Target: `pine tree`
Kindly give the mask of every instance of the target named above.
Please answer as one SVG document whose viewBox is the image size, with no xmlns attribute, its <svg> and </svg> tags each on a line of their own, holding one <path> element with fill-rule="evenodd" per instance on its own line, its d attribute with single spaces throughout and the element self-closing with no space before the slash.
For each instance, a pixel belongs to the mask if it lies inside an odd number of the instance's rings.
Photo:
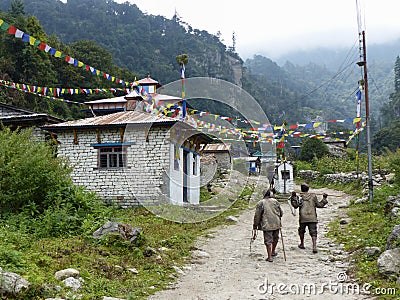
<svg viewBox="0 0 400 300">
<path fill-rule="evenodd" d="M 9 13 L 12 17 L 23 16 L 25 15 L 25 8 L 24 3 L 20 0 L 13 0 L 11 3 L 11 7 L 9 11 Z"/>
<path fill-rule="evenodd" d="M 395 78 L 395 93 L 400 94 L 400 60 L 399 56 L 397 56 L 394 68 Z"/>
</svg>

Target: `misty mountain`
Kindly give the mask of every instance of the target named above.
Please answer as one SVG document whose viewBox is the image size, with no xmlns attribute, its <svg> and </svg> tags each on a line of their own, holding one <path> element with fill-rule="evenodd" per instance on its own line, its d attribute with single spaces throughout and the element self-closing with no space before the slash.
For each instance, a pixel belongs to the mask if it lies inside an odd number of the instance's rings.
<svg viewBox="0 0 400 300">
<path fill-rule="evenodd" d="M 246 60 L 245 65 L 253 75 L 263 76 L 272 80 L 276 73 L 275 81 L 280 80 L 284 86 L 283 77 L 286 83 L 290 82 L 291 87 L 302 93 L 301 98 L 318 98 L 322 100 L 312 105 L 315 109 L 321 103 L 326 104 L 325 113 L 332 107 L 337 115 L 345 115 L 356 110 L 354 92 L 363 76 L 361 69 L 356 63 L 361 60 L 358 43 L 351 49 L 335 48 L 320 48 L 307 51 L 297 51 L 283 56 L 275 62 L 268 59 L 259 59 L 263 56 L 255 56 L 251 59 Z M 389 101 L 389 97 L 394 90 L 394 64 L 399 54 L 400 40 L 381 44 L 367 45 L 367 65 L 369 81 L 369 88 L 370 110 L 372 118 L 376 120 L 378 128 L 382 118 L 380 111 L 383 105 Z M 365 112 L 365 107 L 361 109 Z"/>
<path fill-rule="evenodd" d="M 211 77 L 226 80 L 241 86 L 258 101 L 272 123 L 280 124 L 284 121 L 291 123 L 302 123 L 319 120 L 354 118 L 356 110 L 355 92 L 361 77 L 360 68 L 355 64 L 359 59 L 358 46 L 351 50 L 335 49 L 319 49 L 308 52 L 298 52 L 287 56 L 276 62 L 259 54 L 244 62 L 234 49 L 226 47 L 218 37 L 205 31 L 196 29 L 176 16 L 171 19 L 142 13 L 136 5 L 127 3 L 119 4 L 111 0 L 70 0 L 66 3 L 56 0 L 17 0 L 23 3 L 26 14 L 36 16 L 46 34 L 55 36 L 80 58 L 92 54 L 84 50 L 96 47 L 84 41 L 90 41 L 111 54 L 114 62 L 120 68 L 126 68 L 141 79 L 148 74 L 163 84 L 179 79 L 179 72 L 175 56 L 184 53 L 189 54 L 189 63 L 187 67 L 187 77 Z M 398 43 L 370 46 L 367 53 L 370 84 L 371 114 L 379 128 L 379 111 L 382 104 L 388 102 L 394 83 L 393 69 Z M 227 115 L 232 114 L 231 110 L 224 108 L 222 112 L 219 104 L 205 103 L 200 109 Z M 0 9 L 6 12 L 10 9 L 12 0 L 1 0 Z M 96 61 L 96 57 L 91 57 L 92 61 Z M 73 83 L 78 85 L 79 81 Z"/>
<path fill-rule="evenodd" d="M 309 78 L 313 83 L 328 81 L 333 85 L 335 91 L 350 91 L 362 76 L 356 63 L 361 60 L 359 48 L 358 44 L 351 49 L 338 48 L 334 49 L 330 48 L 320 48 L 307 51 L 297 51 L 283 56 L 277 60 L 278 64 L 282 65 L 284 69 L 289 65 L 295 64 L 300 69 L 304 68 L 308 69 L 312 66 L 321 66 L 326 68 L 319 81 L 314 75 L 314 78 Z M 388 102 L 390 94 L 394 92 L 394 74 L 393 70 L 396 59 L 400 53 L 400 39 L 395 41 L 379 44 L 366 45 L 367 59 L 367 65 L 369 81 L 369 94 L 371 109 L 371 113 L 379 123 L 380 115 L 380 110 L 383 104 Z M 310 74 L 311 70 L 309 72 L 303 73 L 302 77 Z M 291 68 L 292 76 L 295 69 Z"/>
<path fill-rule="evenodd" d="M 295 51 L 281 56 L 276 61 L 279 65 L 283 65 L 288 61 L 295 64 L 303 66 L 312 63 L 324 66 L 333 71 L 337 71 L 337 66 L 341 65 L 344 59 L 348 56 L 350 52 L 354 53 L 358 53 L 358 44 L 353 49 L 337 48 L 320 48 L 310 49 L 306 51 Z M 400 53 L 400 38 L 398 40 L 381 44 L 367 44 L 367 59 L 369 63 L 381 63 L 389 65 L 393 68 L 396 58 Z"/>
</svg>

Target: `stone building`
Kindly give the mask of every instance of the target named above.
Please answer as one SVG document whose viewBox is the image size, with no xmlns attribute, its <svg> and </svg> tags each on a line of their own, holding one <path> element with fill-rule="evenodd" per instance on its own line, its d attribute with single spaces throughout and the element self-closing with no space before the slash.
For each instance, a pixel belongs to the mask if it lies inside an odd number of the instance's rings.
<svg viewBox="0 0 400 300">
<path fill-rule="evenodd" d="M 84 102 L 90 108 L 84 111 L 89 115 L 87 116 L 96 116 L 130 110 L 143 110 L 143 105 L 145 102 L 149 104 L 154 102 L 157 106 L 164 105 L 171 103 L 176 103 L 182 100 L 180 97 L 173 96 L 157 93 L 157 88 L 162 86 L 155 80 L 149 77 L 139 80 L 138 79 L 136 88 L 132 89 L 128 95 L 123 96 Z"/>
<path fill-rule="evenodd" d="M 198 204 L 200 196 L 200 144 L 212 140 L 205 135 L 188 125 L 175 119 L 137 111 L 125 111 L 96 117 L 45 126 L 42 128 L 54 133 L 57 137 L 59 155 L 67 157 L 73 167 L 72 178 L 75 184 L 84 186 L 89 190 L 95 192 L 105 201 L 112 201 L 123 207 L 133 207 L 140 204 L 144 205 L 155 204 L 161 202 L 181 205 L 185 203 Z"/>
<path fill-rule="evenodd" d="M 209 143 L 212 139 L 184 122 L 174 118 L 144 112 L 141 107 L 146 99 L 139 89 L 135 89 L 125 97 L 98 100 L 87 103 L 94 117 L 41 127 L 57 136 L 58 155 L 67 157 L 73 167 L 72 178 L 75 184 L 83 186 L 94 192 L 103 200 L 113 202 L 123 207 L 130 207 L 163 203 L 182 205 L 185 203 L 198 204 L 200 199 L 200 145 Z M 142 84 L 147 84 L 145 96 L 150 94 L 152 101 L 177 102 L 180 98 L 155 93 L 158 82 L 148 78 Z"/>
<path fill-rule="evenodd" d="M 232 166 L 232 159 L 231 152 L 232 154 L 232 149 L 231 145 L 222 143 L 218 143 L 216 144 L 208 144 L 204 147 L 202 152 L 204 156 L 213 155 L 216 159 L 218 168 L 226 170 L 231 170 Z"/>
<path fill-rule="evenodd" d="M 346 151 L 347 147 L 346 144 L 346 140 L 342 140 L 338 139 L 339 140 L 330 140 L 326 141 L 326 139 L 324 142 L 327 146 L 329 150 L 329 153 L 334 156 L 339 157 L 347 156 L 347 152 Z"/>
</svg>

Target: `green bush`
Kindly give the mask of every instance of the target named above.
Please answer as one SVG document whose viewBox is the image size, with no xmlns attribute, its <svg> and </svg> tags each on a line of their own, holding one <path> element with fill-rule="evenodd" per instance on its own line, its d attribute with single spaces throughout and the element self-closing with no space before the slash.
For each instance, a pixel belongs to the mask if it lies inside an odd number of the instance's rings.
<svg viewBox="0 0 400 300">
<path fill-rule="evenodd" d="M 82 187 L 73 185 L 70 176 L 71 170 L 66 161 L 55 157 L 52 147 L 44 142 L 40 142 L 33 138 L 31 129 L 17 132 L 11 131 L 7 128 L 1 128 L 0 135 L 0 203 L 1 214 L 5 223 L 23 233 L 32 234 L 35 238 L 58 237 L 67 237 L 93 231 L 102 225 L 109 217 L 114 207 L 105 207 L 94 193 L 88 192 Z"/>
<path fill-rule="evenodd" d="M 106 207 L 97 197 L 94 193 L 87 192 L 82 187 L 72 186 L 69 190 L 69 194 L 59 199 L 55 202 L 41 214 L 36 218 L 32 227 L 35 237 L 67 237 L 80 234 L 87 235 L 91 235 L 94 231 L 105 223 L 111 216 L 115 207 L 111 206 Z"/>
<path fill-rule="evenodd" d="M 389 159 L 390 170 L 394 172 L 395 176 L 394 179 L 394 183 L 399 184 L 400 184 L 400 149 L 398 149 L 396 153 L 392 154 Z"/>
<path fill-rule="evenodd" d="M 26 263 L 23 253 L 19 251 L 14 249 L 12 245 L 1 245 L 0 250 L 0 263 L 3 269 L 11 266 L 14 268 L 22 272 L 26 271 L 22 268 L 24 267 Z"/>
<path fill-rule="evenodd" d="M 311 164 L 310 163 L 298 160 L 294 162 L 294 167 L 293 165 L 294 171 L 294 176 L 297 177 L 300 170 L 309 170 L 313 169 Z"/>
<path fill-rule="evenodd" d="M 22 208 L 29 209 L 33 215 L 44 210 L 52 205 L 58 192 L 72 185 L 69 175 L 71 170 L 66 162 L 58 158 L 56 158 L 51 147 L 43 142 L 37 141 L 32 134 L 32 130 L 12 131 L 7 128 L 1 128 L 0 133 L 0 208 L 2 213 L 9 212 L 20 212 Z"/>
<path fill-rule="evenodd" d="M 367 171 L 367 167 L 368 163 L 366 154 L 361 154 L 357 162 L 356 157 L 351 155 L 347 156 L 339 157 L 335 157 L 325 156 L 319 159 L 314 157 L 310 162 L 301 160 L 295 161 L 295 175 L 297 176 L 298 170 L 314 170 L 320 172 L 323 176 L 323 174 L 327 174 L 343 172 L 353 172 L 358 170 L 360 172 Z M 382 165 L 382 167 L 386 167 L 388 164 L 381 161 L 374 164 L 375 165 Z"/>
<path fill-rule="evenodd" d="M 320 140 L 319 139 L 311 138 L 312 139 L 307 139 L 301 146 L 299 157 L 300 160 L 303 161 L 311 162 L 314 158 L 321 158 L 326 155 L 329 154 L 329 150 L 327 146 Z"/>
</svg>

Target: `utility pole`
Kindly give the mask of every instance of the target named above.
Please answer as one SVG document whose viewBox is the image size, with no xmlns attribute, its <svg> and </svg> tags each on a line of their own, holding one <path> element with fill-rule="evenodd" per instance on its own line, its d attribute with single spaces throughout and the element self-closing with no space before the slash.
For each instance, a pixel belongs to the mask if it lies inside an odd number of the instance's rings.
<svg viewBox="0 0 400 300">
<path fill-rule="evenodd" d="M 369 107 L 368 84 L 366 49 L 365 32 L 364 30 L 359 34 L 361 39 L 360 43 L 361 45 L 361 61 L 357 63 L 360 67 L 363 67 L 364 79 L 364 83 L 363 81 L 365 94 L 366 119 L 366 125 L 367 141 L 368 163 L 368 179 L 369 197 L 370 203 L 373 203 L 373 190 L 372 167 L 372 153 L 371 149 L 370 128 L 370 120 Z"/>
<path fill-rule="evenodd" d="M 366 125 L 367 141 L 368 163 L 368 178 L 369 198 L 371 205 L 373 202 L 373 190 L 372 167 L 372 155 L 371 151 L 370 128 L 369 100 L 368 87 L 367 64 L 366 51 L 365 28 L 365 20 L 363 16 L 361 5 L 361 0 L 356 0 L 357 14 L 358 28 L 360 49 L 360 53 L 361 61 L 357 63 L 360 67 L 363 67 L 364 79 L 365 101 L 366 113 Z"/>
</svg>

